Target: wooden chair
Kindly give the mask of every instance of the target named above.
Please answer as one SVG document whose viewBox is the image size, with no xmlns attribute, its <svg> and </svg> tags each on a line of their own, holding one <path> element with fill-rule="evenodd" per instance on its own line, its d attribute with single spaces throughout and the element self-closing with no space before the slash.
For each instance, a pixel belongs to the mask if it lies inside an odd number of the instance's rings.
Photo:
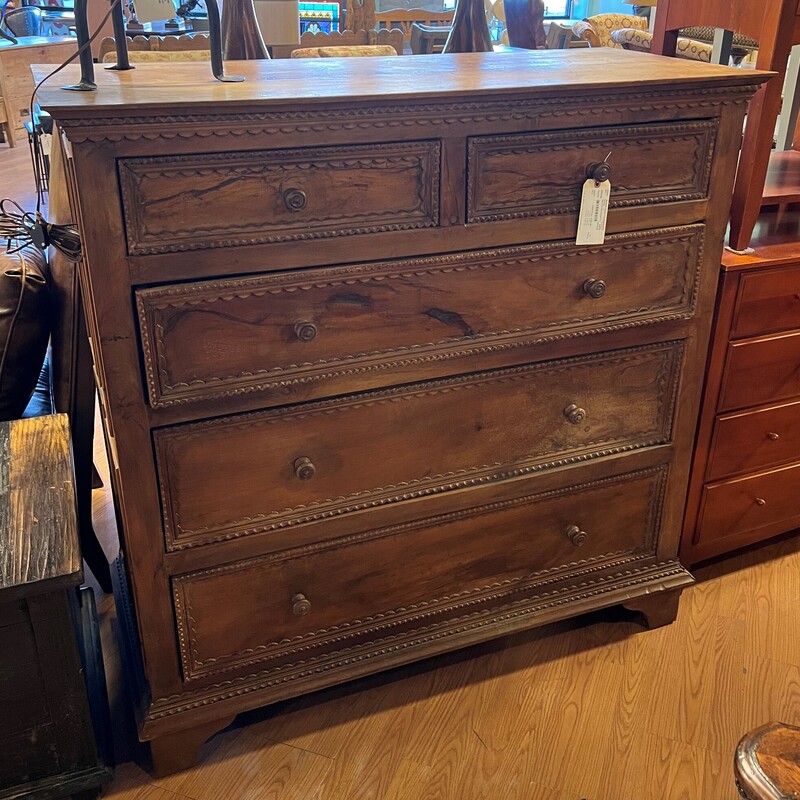
<svg viewBox="0 0 800 800">
<path fill-rule="evenodd" d="M 610 37 L 613 31 L 625 28 L 647 31 L 647 20 L 643 17 L 612 13 L 596 15 L 574 23 L 572 27 L 573 34 L 579 39 L 587 42 L 590 47 L 603 47 L 622 48 Z"/>
<path fill-rule="evenodd" d="M 440 53 L 443 48 L 451 29 L 451 26 L 426 26 L 416 22 L 411 24 L 410 48 L 412 54 L 423 54 Z"/>
<path fill-rule="evenodd" d="M 787 63 L 792 45 L 800 43 L 800 11 L 797 0 L 771 0 L 767 3 L 750 0 L 659 0 L 653 33 L 652 52 L 672 56 L 676 54 L 679 30 L 691 26 L 706 26 L 727 31 L 722 40 L 723 60 L 732 43 L 732 31 L 759 42 L 756 68 L 775 71 L 780 74 L 762 86 L 751 101 L 733 193 L 729 245 L 736 250 L 744 250 L 748 245 L 761 208 L 763 192 L 769 164 L 775 126 L 781 104 L 781 94 Z"/>
<path fill-rule="evenodd" d="M 132 54 L 151 52 L 173 53 L 191 51 L 210 51 L 210 38 L 208 34 L 194 34 L 196 35 L 164 36 L 140 36 L 128 37 L 128 49 L 132 61 L 137 60 Z M 115 52 L 115 40 L 111 37 L 106 37 L 101 41 L 98 58 L 100 62 L 107 63 L 106 54 Z"/>
<path fill-rule="evenodd" d="M 410 46 L 411 30 L 411 24 L 417 23 L 427 27 L 452 25 L 454 15 L 453 11 L 441 12 L 435 12 L 422 9 L 395 9 L 376 13 L 376 19 L 378 30 L 396 28 L 402 30 L 404 39 Z"/>
<path fill-rule="evenodd" d="M 545 45 L 547 49 L 563 49 L 579 47 L 588 47 L 588 42 L 575 37 L 571 25 L 567 25 L 557 21 L 551 21 L 547 30 L 546 41 Z"/>
</svg>

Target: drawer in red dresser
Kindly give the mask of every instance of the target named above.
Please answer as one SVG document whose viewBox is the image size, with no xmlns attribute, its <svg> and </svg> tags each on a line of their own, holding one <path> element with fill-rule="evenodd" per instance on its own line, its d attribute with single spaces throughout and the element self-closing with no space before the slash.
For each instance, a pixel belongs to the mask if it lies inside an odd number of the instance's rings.
<svg viewBox="0 0 800 800">
<path fill-rule="evenodd" d="M 800 328 L 800 265 L 781 269 L 755 271 L 743 275 L 741 279 L 738 302 L 731 336 L 737 338 L 756 336 L 784 330 Z"/>
<path fill-rule="evenodd" d="M 720 412 L 774 402 L 800 396 L 800 332 L 791 333 L 734 342 L 730 344 L 720 401 Z"/>
<path fill-rule="evenodd" d="M 800 458 L 800 401 L 758 410 L 725 414 L 718 418 L 715 427 L 707 476 L 707 480 L 716 480 L 726 476 L 761 470 Z"/>
</svg>

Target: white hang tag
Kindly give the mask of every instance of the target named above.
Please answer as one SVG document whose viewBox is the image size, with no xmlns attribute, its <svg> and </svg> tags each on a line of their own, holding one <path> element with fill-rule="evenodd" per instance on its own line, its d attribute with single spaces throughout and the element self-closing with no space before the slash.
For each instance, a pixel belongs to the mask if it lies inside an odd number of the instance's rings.
<svg viewBox="0 0 800 800">
<path fill-rule="evenodd" d="M 585 245 L 602 244 L 605 238 L 607 217 L 611 187 L 610 180 L 599 182 L 588 178 L 584 183 L 582 192 L 576 241 L 576 245 Z"/>
</svg>

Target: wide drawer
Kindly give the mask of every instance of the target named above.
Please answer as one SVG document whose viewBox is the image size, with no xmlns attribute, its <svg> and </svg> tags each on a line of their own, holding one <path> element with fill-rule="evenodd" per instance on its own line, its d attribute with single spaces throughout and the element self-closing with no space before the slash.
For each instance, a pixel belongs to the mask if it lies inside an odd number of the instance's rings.
<svg viewBox="0 0 800 800">
<path fill-rule="evenodd" d="M 287 384 L 339 381 L 338 391 L 359 387 L 366 373 L 375 374 L 413 363 L 461 356 L 505 343 L 527 342 L 692 315 L 704 226 L 697 225 L 639 234 L 609 237 L 603 247 L 579 248 L 565 243 L 521 247 L 326 269 L 142 289 L 136 295 L 151 406 L 156 407 L 266 389 L 284 391 Z"/>
<path fill-rule="evenodd" d="M 787 467 L 707 486 L 704 491 L 699 524 L 701 542 L 733 536 L 742 533 L 785 523 L 785 530 L 790 530 L 800 524 L 800 464 L 794 464 Z"/>
<path fill-rule="evenodd" d="M 301 657 L 304 663 L 322 655 L 390 636 L 395 640 L 409 630 L 430 629 L 514 603 L 527 586 L 553 579 L 554 573 L 574 571 L 634 554 L 654 552 L 660 523 L 662 494 L 667 470 L 664 466 L 601 481 L 471 508 L 449 514 L 176 577 L 173 586 L 184 676 L 188 680 L 261 661 L 284 662 Z"/>
<path fill-rule="evenodd" d="M 800 332 L 730 343 L 720 405 L 722 411 L 775 402 L 800 395 Z"/>
<path fill-rule="evenodd" d="M 543 468 L 669 441 L 682 351 L 680 341 L 495 371 L 164 429 L 154 433 L 167 545 L 170 549 L 266 531 L 472 485 L 518 476 Z"/>
<path fill-rule="evenodd" d="M 714 480 L 730 475 L 759 470 L 798 459 L 800 455 L 800 401 L 760 410 L 723 415 L 716 422 L 707 479 Z"/>
<path fill-rule="evenodd" d="M 610 208 L 704 199 L 708 197 L 709 179 L 717 126 L 716 119 L 675 124 L 597 128 L 541 133 L 470 138 L 468 148 L 468 222 L 478 222 L 577 213 L 582 188 L 589 164 L 606 161 L 612 169 Z"/>
<path fill-rule="evenodd" d="M 119 165 L 128 252 L 133 255 L 272 242 L 315 239 L 382 231 L 431 227 L 439 225 L 440 144 L 438 140 L 396 143 L 121 159 Z"/>
<path fill-rule="evenodd" d="M 763 334 L 796 328 L 800 328 L 800 267 L 791 267 L 783 269 L 760 271 L 743 275 L 740 284 L 738 302 L 732 336 L 738 338 Z"/>
</svg>

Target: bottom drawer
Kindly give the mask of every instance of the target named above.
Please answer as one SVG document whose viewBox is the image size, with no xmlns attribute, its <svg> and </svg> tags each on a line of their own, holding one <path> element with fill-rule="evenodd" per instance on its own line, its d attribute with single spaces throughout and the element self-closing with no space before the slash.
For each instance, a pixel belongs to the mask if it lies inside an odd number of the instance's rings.
<svg viewBox="0 0 800 800">
<path fill-rule="evenodd" d="M 764 528 L 776 528 L 772 533 L 780 533 L 782 524 L 787 531 L 800 524 L 800 464 L 794 464 L 787 467 L 710 485 L 705 488 L 701 510 L 698 541 L 704 542 Z"/>
<path fill-rule="evenodd" d="M 660 520 L 666 465 L 625 475 L 538 494 L 529 493 L 536 480 L 520 481 L 522 496 L 435 517 L 175 577 L 173 587 L 184 677 L 188 680 L 261 661 L 277 666 L 324 655 L 413 630 L 452 624 L 459 618 L 489 612 L 522 600 L 525 589 L 560 572 L 578 571 L 590 564 L 608 563 L 632 554 L 654 552 Z"/>
</svg>

